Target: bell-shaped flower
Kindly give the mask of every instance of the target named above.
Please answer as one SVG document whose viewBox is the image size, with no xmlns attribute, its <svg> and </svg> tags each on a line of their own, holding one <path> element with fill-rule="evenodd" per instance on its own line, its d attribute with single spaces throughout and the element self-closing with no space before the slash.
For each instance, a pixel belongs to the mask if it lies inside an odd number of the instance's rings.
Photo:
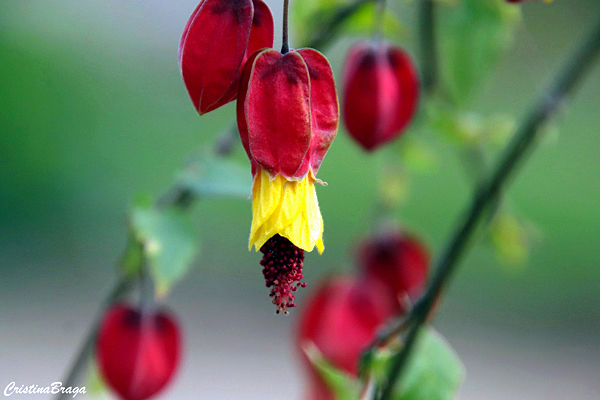
<svg viewBox="0 0 600 400">
<path fill-rule="evenodd" d="M 327 59 L 315 49 L 301 49 L 283 54 L 273 49 L 265 49 L 252 55 L 246 63 L 240 85 L 237 107 L 238 127 L 243 145 L 251 161 L 254 180 L 252 191 L 253 215 L 249 244 L 264 253 L 265 276 L 267 284 L 271 281 L 273 301 L 281 312 L 294 305 L 291 286 L 302 278 L 301 269 L 304 251 L 312 251 L 315 246 L 321 253 L 324 248 L 322 237 L 323 225 L 315 190 L 316 175 L 321 163 L 337 132 L 339 116 L 337 97 L 333 73 Z M 282 246 L 288 250 L 290 244 L 299 257 L 288 257 L 278 250 Z M 289 290 L 282 286 L 289 285 Z"/>
<path fill-rule="evenodd" d="M 392 140 L 403 132 L 413 117 L 417 108 L 419 96 L 419 82 L 417 72 L 409 55 L 400 48 L 383 41 L 366 41 L 357 43 L 351 48 L 344 66 L 343 81 L 343 118 L 347 129 L 352 138 L 358 142 L 365 150 L 370 151 Z"/>
<path fill-rule="evenodd" d="M 201 115 L 228 103 L 236 98 L 240 75 L 247 57 L 257 50 L 273 46 L 273 18 L 269 7 L 261 0 L 202 0 L 191 16 L 184 30 L 179 47 L 179 65 L 184 82 L 194 106 Z"/>
<path fill-rule="evenodd" d="M 357 377 L 361 354 L 373 340 L 379 329 L 391 318 L 397 314 L 397 304 L 394 299 L 390 298 L 381 283 L 373 280 L 365 281 L 359 278 L 335 277 L 324 281 L 306 300 L 299 318 L 295 341 L 307 371 L 308 382 L 304 399 L 309 400 L 334 400 L 335 396 L 306 354 L 314 346 L 325 360 L 336 368 Z"/>
<path fill-rule="evenodd" d="M 375 280 L 381 283 L 391 296 L 400 300 L 402 305 L 402 300 L 408 300 L 413 303 L 423 294 L 427 280 L 430 260 L 429 252 L 424 244 L 417 238 L 406 233 L 394 226 L 383 229 L 374 235 L 366 238 L 362 241 L 358 250 L 357 259 L 361 274 L 364 280 Z"/>
<path fill-rule="evenodd" d="M 124 304 L 118 304 L 111 307 L 106 313 L 101 322 L 96 345 L 96 356 L 102 377 L 109 387 L 117 393 L 122 400 L 144 400 L 154 396 L 164 388 L 172 379 L 179 364 L 181 343 L 179 327 L 175 318 L 167 311 L 134 308 Z"/>
</svg>

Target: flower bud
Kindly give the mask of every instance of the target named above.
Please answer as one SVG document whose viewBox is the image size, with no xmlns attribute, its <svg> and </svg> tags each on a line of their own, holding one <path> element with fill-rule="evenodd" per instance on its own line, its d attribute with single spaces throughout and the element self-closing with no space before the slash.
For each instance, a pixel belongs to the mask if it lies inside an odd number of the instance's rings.
<svg viewBox="0 0 600 400">
<path fill-rule="evenodd" d="M 236 99 L 241 71 L 248 56 L 259 49 L 273 46 L 273 18 L 269 8 L 262 0 L 202 0 L 191 16 L 184 30 L 179 47 L 179 63 L 184 83 L 195 107 L 201 115 Z"/>
<path fill-rule="evenodd" d="M 307 398 L 313 400 L 334 400 L 333 395 L 302 350 L 307 346 L 314 345 L 328 362 L 337 368 L 357 377 L 361 354 L 371 342 L 379 328 L 390 318 L 395 315 L 397 308 L 393 301 L 382 288 L 380 283 L 375 281 L 365 281 L 339 277 L 324 281 L 320 286 L 309 298 L 299 320 L 297 343 L 308 371 L 310 382 Z"/>
<path fill-rule="evenodd" d="M 146 310 L 141 311 L 126 305 L 120 304 L 112 307 L 104 316 L 102 320 L 97 341 L 96 353 L 100 371 L 103 378 L 110 387 L 124 400 L 143 400 L 151 397 L 160 391 L 171 379 L 178 365 L 180 349 L 180 335 L 178 325 L 172 316 L 164 311 L 158 312 Z"/>
<path fill-rule="evenodd" d="M 381 232 L 375 236 L 367 239 L 360 245 L 358 257 L 360 269 L 365 279 L 378 281 L 384 285 L 389 293 L 396 298 L 401 300 L 407 297 L 413 302 L 421 296 L 424 290 L 428 273 L 429 253 L 422 243 L 414 237 L 404 234 L 398 229 L 389 229 Z"/>
<path fill-rule="evenodd" d="M 411 58 L 405 51 L 386 42 L 376 41 L 358 42 L 351 48 L 345 64 L 343 78 L 343 118 L 349 133 L 365 150 L 370 151 L 392 140 L 402 132 L 413 118 L 418 104 L 419 94 L 419 85 L 418 74 Z"/>
</svg>

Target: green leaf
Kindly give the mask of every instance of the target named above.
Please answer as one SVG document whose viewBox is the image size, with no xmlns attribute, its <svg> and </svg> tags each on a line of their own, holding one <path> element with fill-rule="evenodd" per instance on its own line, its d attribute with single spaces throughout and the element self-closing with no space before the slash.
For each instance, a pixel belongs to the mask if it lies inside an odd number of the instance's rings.
<svg viewBox="0 0 600 400">
<path fill-rule="evenodd" d="M 397 385 L 392 398 L 396 400 L 452 400 L 456 398 L 457 393 L 465 378 L 465 370 L 462 363 L 454 351 L 443 337 L 431 327 L 424 327 L 402 377 L 401 384 Z M 337 400 L 358 400 L 360 396 L 360 386 L 358 380 L 343 371 L 341 371 L 326 360 L 314 344 L 309 343 L 302 348 L 325 382 L 335 395 Z M 383 349 L 375 353 L 369 365 L 370 370 L 365 375 L 374 377 L 379 382 L 383 380 L 388 372 L 394 353 L 388 349 Z"/>
<path fill-rule="evenodd" d="M 251 179 L 250 168 L 239 165 L 228 160 L 222 157 L 218 157 L 208 152 L 201 154 L 187 165 L 186 169 L 179 174 L 178 179 L 178 186 L 190 191 L 196 196 L 203 197 L 234 197 L 247 199 L 250 195 L 250 191 L 252 183 Z"/>
<path fill-rule="evenodd" d="M 106 385 L 102 377 L 97 363 L 97 359 L 93 357 L 88 364 L 88 370 L 85 387 L 87 396 L 94 397 L 99 397 L 106 393 L 107 390 Z"/>
<path fill-rule="evenodd" d="M 182 211 L 175 209 L 157 209 L 151 206 L 143 205 L 134 208 L 131 218 L 131 230 L 137 242 L 142 245 L 144 258 L 148 263 L 156 284 L 156 289 L 159 296 L 163 296 L 175 281 L 182 278 L 188 269 L 196 252 L 197 236 L 196 230 L 188 217 Z"/>
<path fill-rule="evenodd" d="M 449 96 L 450 100 L 457 104 L 463 104 L 467 102 L 481 85 L 481 81 L 497 66 L 500 58 L 512 43 L 515 27 L 520 19 L 519 8 L 509 4 L 504 0 L 462 0 L 454 5 L 445 7 L 441 13 L 440 35 L 441 71 L 445 91 Z"/>
<path fill-rule="evenodd" d="M 451 400 L 456 398 L 457 393 L 465 378 L 465 370 L 462 363 L 454 351 L 443 337 L 431 327 L 424 327 L 419 338 L 401 381 L 397 388 L 393 398 L 397 400 Z"/>
<path fill-rule="evenodd" d="M 360 389 L 358 381 L 353 377 L 344 371 L 337 368 L 326 360 L 316 346 L 311 342 L 303 346 L 303 350 L 325 383 L 331 390 L 334 394 L 336 400 L 359 400 L 360 394 Z"/>
</svg>

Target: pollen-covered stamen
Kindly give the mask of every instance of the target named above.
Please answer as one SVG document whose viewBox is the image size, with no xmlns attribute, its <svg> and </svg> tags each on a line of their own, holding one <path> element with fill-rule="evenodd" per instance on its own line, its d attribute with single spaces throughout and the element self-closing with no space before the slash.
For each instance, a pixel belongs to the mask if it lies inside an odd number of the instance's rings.
<svg viewBox="0 0 600 400">
<path fill-rule="evenodd" d="M 302 270 L 304 255 L 304 250 L 297 247 L 286 238 L 277 234 L 272 237 L 262 246 L 260 250 L 264 255 L 260 263 L 263 267 L 263 273 L 266 282 L 266 286 L 271 288 L 270 293 L 273 302 L 277 307 L 276 314 L 283 312 L 288 315 L 288 309 L 296 306 L 294 293 L 298 287 L 305 287 L 306 283 L 301 282 L 303 277 Z"/>
</svg>

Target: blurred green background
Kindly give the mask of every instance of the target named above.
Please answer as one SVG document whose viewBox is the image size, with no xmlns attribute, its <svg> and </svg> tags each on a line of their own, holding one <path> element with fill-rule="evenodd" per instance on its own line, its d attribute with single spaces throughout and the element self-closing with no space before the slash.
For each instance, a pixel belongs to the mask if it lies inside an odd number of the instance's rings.
<svg viewBox="0 0 600 400">
<path fill-rule="evenodd" d="M 0 386 L 18 378 L 27 384 L 51 382 L 59 378 L 93 317 L 97 305 L 114 281 L 114 265 L 126 243 L 125 214 L 136 192 L 158 195 L 167 189 L 191 152 L 201 146 L 212 146 L 216 135 L 233 121 L 233 104 L 199 118 L 189 100 L 177 69 L 177 42 L 195 1 L 3 0 L 0 4 L 0 284 Z M 512 209 L 532 222 L 539 234 L 532 246 L 528 265 L 513 268 L 499 263 L 489 245 L 478 242 L 467 255 L 441 307 L 438 326 L 465 359 L 468 376 L 461 398 L 535 398 L 594 398 L 599 395 L 600 295 L 600 65 L 596 67 L 556 119 L 558 132 L 543 140 L 506 193 Z M 255 377 L 243 373 L 263 350 L 282 358 L 294 389 L 301 387 L 288 340 L 294 317 L 274 320 L 260 271 L 258 254 L 246 251 L 251 215 L 250 202 L 236 200 L 202 201 L 194 211 L 201 234 L 201 252 L 189 277 L 174 289 L 171 302 L 187 330 L 190 350 L 173 398 L 184 398 L 194 390 L 194 376 L 200 371 L 205 386 L 215 385 L 203 398 L 237 398 L 233 391 Z M 600 15 L 598 0 L 555 0 L 553 4 L 527 3 L 515 43 L 489 83 L 481 91 L 474 110 L 486 113 L 507 112 L 521 117 L 595 17 Z M 325 254 L 307 256 L 305 274 L 310 286 L 324 274 L 352 270 L 351 247 L 369 228 L 381 154 L 366 155 L 341 130 L 318 175 L 330 185 L 317 191 L 325 223 Z M 422 138 L 437 154 L 435 170 L 425 173 L 411 172 L 410 198 L 397 215 L 406 227 L 423 236 L 434 252 L 439 249 L 467 204 L 472 187 L 452 146 L 429 135 Z M 353 38 L 345 38 L 326 51 L 339 78 L 344 55 Z M 246 398 L 283 398 L 285 384 L 267 391 L 265 379 L 246 392 Z M 406 42 L 410 46 L 415 34 L 411 3 L 397 6 L 407 27 Z M 231 393 L 214 383 L 237 365 L 241 369 Z M 203 345 L 222 328 L 236 332 L 231 340 Z M 239 145 L 233 157 L 246 166 L 246 156 Z M 271 1 L 278 26 L 280 4 Z M 220 350 L 207 359 L 206 347 Z M 551 376 L 556 378 L 550 387 L 543 384 Z"/>
</svg>

